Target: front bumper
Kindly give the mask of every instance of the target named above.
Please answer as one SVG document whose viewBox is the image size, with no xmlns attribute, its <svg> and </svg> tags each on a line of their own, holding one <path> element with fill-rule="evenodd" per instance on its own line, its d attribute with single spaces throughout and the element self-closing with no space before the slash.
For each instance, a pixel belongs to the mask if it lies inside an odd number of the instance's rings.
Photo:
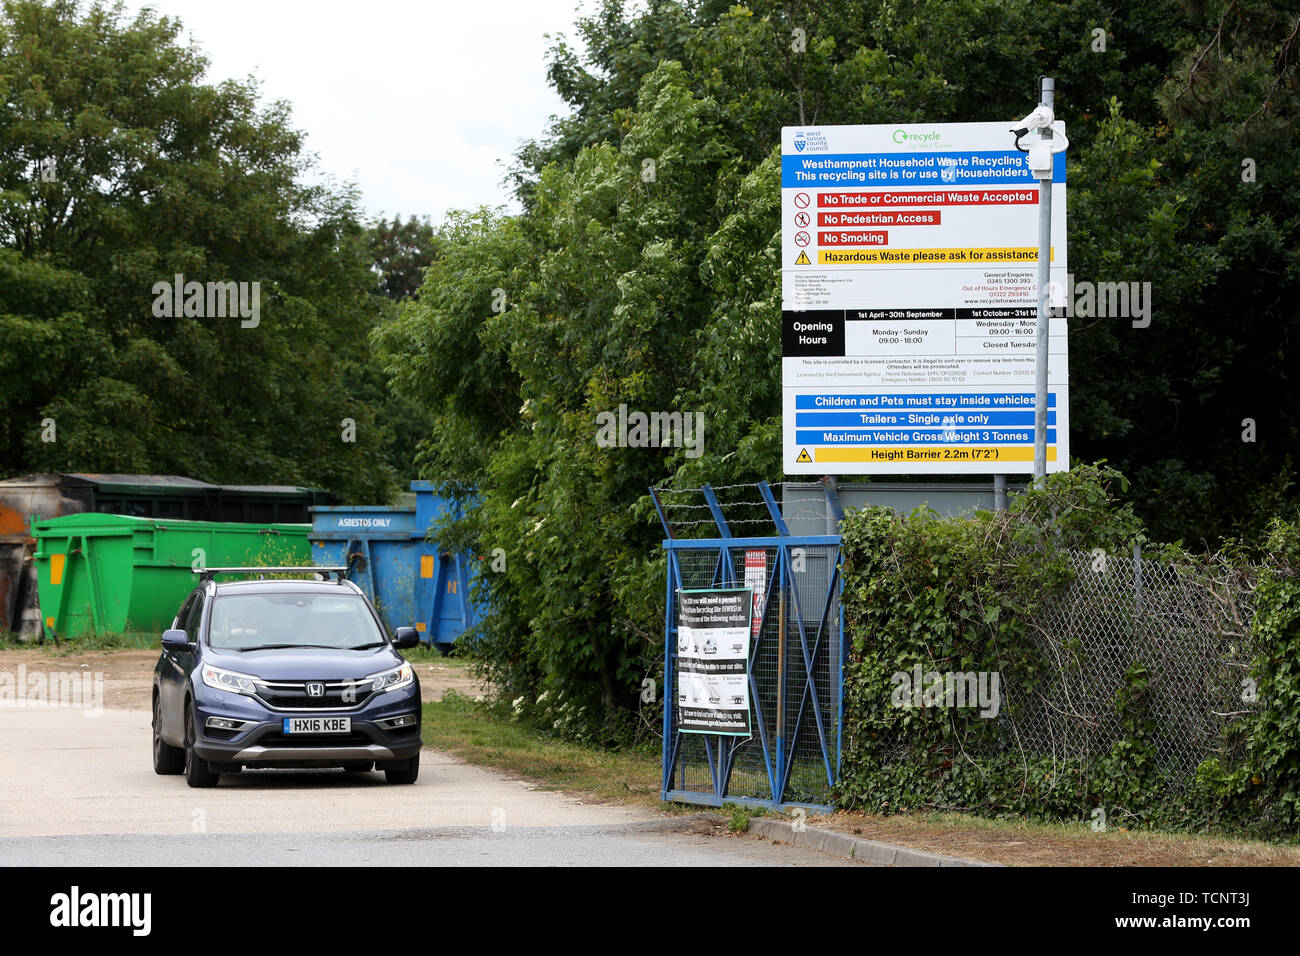
<svg viewBox="0 0 1300 956">
<path fill-rule="evenodd" d="M 348 710 L 273 710 L 252 697 L 216 692 L 200 696 L 195 702 L 196 734 L 194 749 L 198 756 L 209 762 L 250 766 L 319 766 L 351 761 L 399 762 L 413 757 L 421 750 L 420 723 L 420 697 L 418 687 L 378 695 L 359 708 Z M 348 734 L 288 735 L 283 732 L 284 719 L 292 717 L 348 717 L 352 723 Z M 207 726 L 211 717 L 247 722 L 236 732 Z M 378 722 L 409 714 L 416 718 L 414 725 L 393 729 L 382 727 Z"/>
</svg>

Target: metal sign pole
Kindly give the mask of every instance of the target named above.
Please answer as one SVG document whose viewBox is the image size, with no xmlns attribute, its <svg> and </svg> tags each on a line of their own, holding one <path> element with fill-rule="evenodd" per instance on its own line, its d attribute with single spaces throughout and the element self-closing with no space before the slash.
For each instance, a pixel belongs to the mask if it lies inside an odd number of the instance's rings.
<svg viewBox="0 0 1300 956">
<path fill-rule="evenodd" d="M 1053 184 L 1051 167 L 1044 178 L 1039 178 L 1039 228 L 1037 329 L 1035 380 L 1035 418 L 1034 474 L 1036 487 L 1041 487 L 1045 483 L 1046 467 L 1049 337 L 1049 293 L 1051 253 L 1052 199 Z M 1040 105 L 1054 111 L 1054 78 L 1044 76 L 1040 78 Z M 1042 137 L 1049 140 L 1052 135 L 1050 128 L 1045 128 Z"/>
<path fill-rule="evenodd" d="M 838 487 L 838 480 L 836 476 L 826 476 L 821 479 L 825 493 L 825 534 L 834 535 L 839 533 L 838 518 L 832 505 L 832 498 L 836 495 Z"/>
</svg>

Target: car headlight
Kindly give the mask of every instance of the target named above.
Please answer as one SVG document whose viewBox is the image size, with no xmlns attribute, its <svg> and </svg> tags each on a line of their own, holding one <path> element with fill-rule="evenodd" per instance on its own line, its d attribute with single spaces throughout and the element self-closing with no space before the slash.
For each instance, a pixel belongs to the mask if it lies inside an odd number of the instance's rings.
<svg viewBox="0 0 1300 956">
<path fill-rule="evenodd" d="M 255 679 L 247 675 L 219 668 L 209 665 L 204 665 L 202 669 L 202 679 L 204 684 L 213 688 L 238 694 L 253 695 L 256 691 Z"/>
<path fill-rule="evenodd" d="M 410 685 L 414 679 L 414 672 L 412 666 L 408 663 L 404 663 L 393 669 L 369 676 L 366 680 L 370 681 L 375 694 L 398 689 Z"/>
</svg>

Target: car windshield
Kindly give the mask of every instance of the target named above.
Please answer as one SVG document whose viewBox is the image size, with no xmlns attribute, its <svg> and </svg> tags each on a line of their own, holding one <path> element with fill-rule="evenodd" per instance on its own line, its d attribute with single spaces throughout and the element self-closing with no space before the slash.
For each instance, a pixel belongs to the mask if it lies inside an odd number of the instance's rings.
<svg viewBox="0 0 1300 956">
<path fill-rule="evenodd" d="M 327 594 L 304 592 L 261 592 L 216 596 L 212 607 L 209 642 L 214 649 L 247 650 L 269 647 L 299 647 L 356 648 L 384 643 L 384 635 L 360 596 L 348 593 Z"/>
</svg>

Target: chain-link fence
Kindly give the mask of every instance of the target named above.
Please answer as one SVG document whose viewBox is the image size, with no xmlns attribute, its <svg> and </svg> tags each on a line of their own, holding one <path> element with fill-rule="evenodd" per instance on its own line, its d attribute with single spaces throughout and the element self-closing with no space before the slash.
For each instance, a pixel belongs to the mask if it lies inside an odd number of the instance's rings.
<svg viewBox="0 0 1300 956">
<path fill-rule="evenodd" d="M 1040 668 L 1031 687 L 1013 670 L 1002 671 L 998 735 L 1004 750 L 1030 757 L 1085 760 L 1106 755 L 1126 735 L 1118 703 L 1128 684 L 1126 676 L 1135 665 L 1144 666 L 1149 680 L 1143 705 L 1157 764 L 1172 791 L 1183 792 L 1191 783 L 1199 763 L 1218 755 L 1230 766 L 1238 755 L 1226 752 L 1225 728 L 1252 708 L 1253 685 L 1248 676 L 1253 653 L 1250 629 L 1253 587 L 1249 577 L 1220 569 L 1171 564 L 1142 558 L 1073 551 L 1068 554 L 1074 579 L 1058 594 L 1046 598 L 1029 622 Z M 907 760 L 907 743 L 899 739 L 890 759 Z"/>
<path fill-rule="evenodd" d="M 1244 683 L 1251 662 L 1249 588 L 1242 580 L 1205 569 L 1128 557 L 1071 552 L 1074 579 L 1060 595 L 1047 600 L 1031 622 L 1046 659 L 1056 664 L 1047 683 L 1026 697 L 1023 708 L 1012 708 L 1012 718 L 1022 746 L 1037 753 L 1088 757 L 1106 753 L 1122 734 L 1116 704 L 1130 666 L 1145 665 L 1150 682 L 1145 703 L 1158 765 L 1180 790 L 1190 783 L 1199 762 L 1222 752 L 1225 726 L 1248 709 L 1249 685 Z M 1006 689 L 1009 703 L 1015 703 L 1018 691 L 1012 681 Z"/>
</svg>

